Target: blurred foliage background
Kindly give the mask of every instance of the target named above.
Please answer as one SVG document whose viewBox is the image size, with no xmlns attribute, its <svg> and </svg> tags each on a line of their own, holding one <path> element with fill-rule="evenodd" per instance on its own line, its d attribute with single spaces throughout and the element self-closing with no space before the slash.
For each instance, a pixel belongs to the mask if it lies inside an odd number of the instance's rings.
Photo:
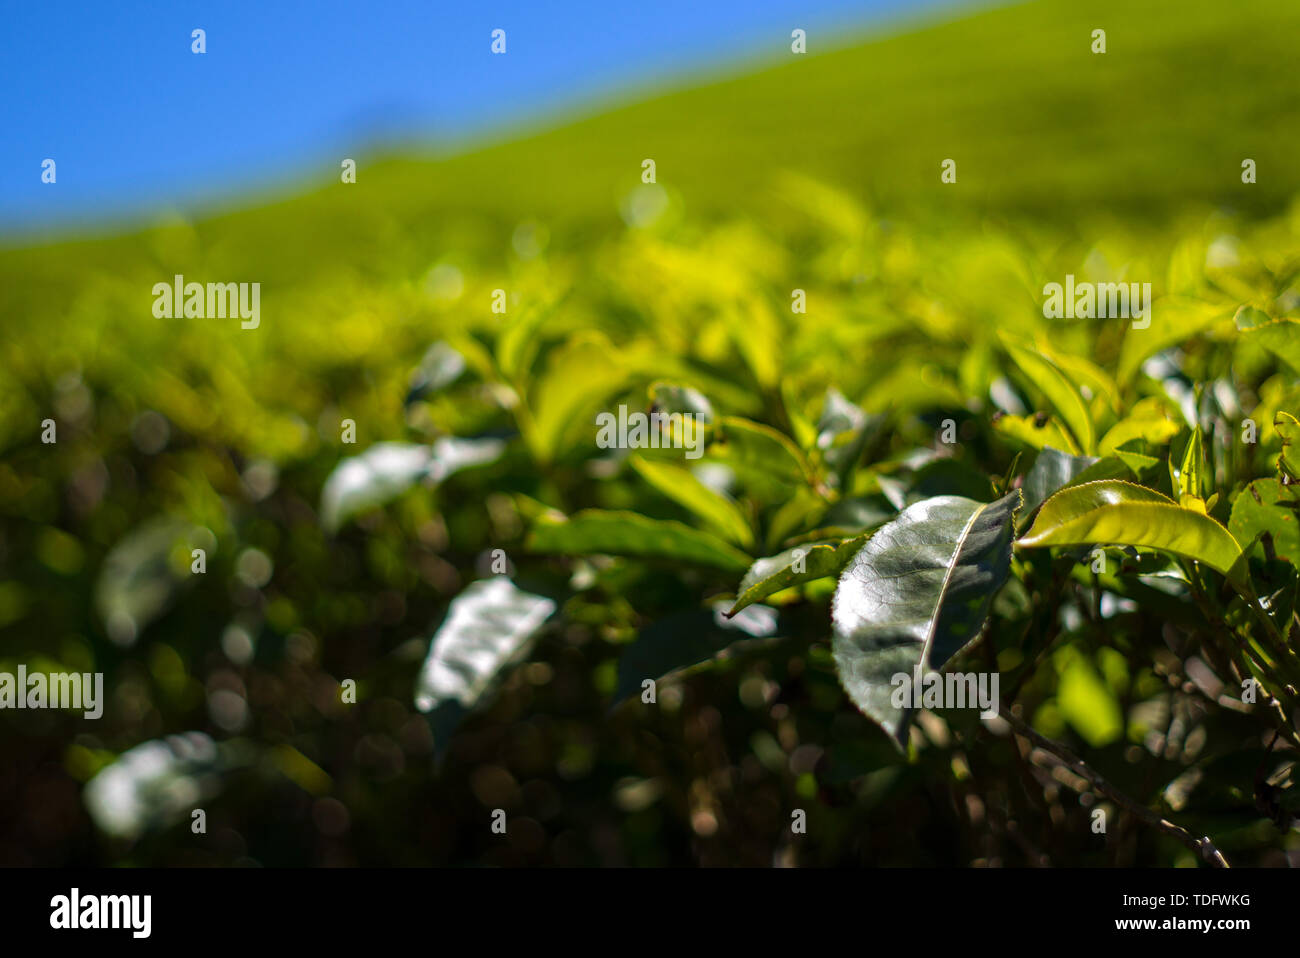
<svg viewBox="0 0 1300 958">
<path fill-rule="evenodd" d="M 621 402 L 644 409 L 648 387 L 663 379 L 696 387 L 720 410 L 790 430 L 790 409 L 813 421 L 829 386 L 889 424 L 873 454 L 882 462 L 931 445 L 942 418 L 962 424 L 958 458 L 990 476 L 1005 474 L 1018 447 L 993 428 L 990 388 L 1005 376 L 1000 336 L 1045 340 L 1118 376 L 1133 399 L 1144 392 L 1146 358 L 1172 347 L 1187 383 L 1228 382 L 1239 410 L 1297 408 L 1294 374 L 1236 335 L 1231 315 L 1243 301 L 1283 315 L 1297 309 L 1290 269 L 1300 255 L 1300 97 L 1292 69 L 1300 6 L 1268 0 L 1223 4 L 1146 1 L 1017 4 L 702 85 L 458 156 L 362 158 L 354 186 L 329 173 L 293 196 L 247 209 L 167 218 L 137 231 L 0 250 L 0 666 L 105 672 L 108 703 L 99 722 L 60 712 L 0 712 L 0 862 L 13 865 L 751 865 L 1188 864 L 1188 851 L 1129 822 L 1101 840 L 1074 792 L 1030 782 L 1010 739 L 982 738 L 966 716 L 929 717 L 925 747 L 906 760 L 843 696 L 830 659 L 826 590 L 783 608 L 781 634 L 664 684 L 657 708 L 612 703 L 619 657 L 641 630 L 735 592 L 737 576 L 666 561 L 573 561 L 527 552 L 529 509 L 617 508 L 682 519 L 681 509 L 594 446 L 593 414 Z M 1282 865 L 1296 853 L 1235 785 L 1253 775 L 1259 754 L 1231 755 L 1243 732 L 1229 715 L 1188 746 L 1200 724 L 1161 672 L 1161 622 L 1139 622 L 1148 650 L 1126 659 L 1084 625 L 1024 690 L 1040 729 L 1084 746 L 1107 776 L 1142 800 L 1222 744 L 1195 818 L 1236 862 Z M 417 671 L 452 597 L 487 571 L 492 549 L 504 549 L 519 577 L 561 600 L 560 612 L 486 705 L 438 742 L 412 700 Z M 321 521 L 322 488 L 343 459 L 381 442 L 429 443 L 447 435 L 511 438 L 501 459 L 409 491 L 330 532 Z M 1152 281 L 1157 298 L 1153 335 L 1133 346 L 1122 323 L 1042 319 L 1042 286 L 1071 274 L 1094 281 Z M 237 320 L 154 319 L 151 288 L 179 273 L 191 281 L 261 282 L 261 327 L 242 331 Z M 438 340 L 455 344 L 469 371 L 444 392 L 406 402 L 426 350 Z M 86 783 L 116 762 L 158 779 L 138 794 L 120 776 L 95 819 Z M 190 547 L 208 548 L 207 574 L 188 575 Z M 790 835 L 790 809 L 808 810 L 808 834 Z M 506 837 L 489 831 L 492 808 L 511 815 Z M 207 835 L 190 832 L 191 807 L 207 810 Z M 1108 53 L 1090 54 L 1090 32 L 1107 29 Z M 940 162 L 957 159 L 957 184 L 940 184 Z M 807 314 L 789 312 L 792 289 L 807 290 Z M 356 421 L 357 446 L 340 444 L 342 419 Z M 58 444 L 40 442 L 43 419 L 58 421 Z M 1258 161 L 1258 183 L 1241 183 L 1243 158 Z M 657 161 L 657 184 L 639 182 L 645 157 Z M 345 678 L 358 683 L 357 705 L 339 700 Z M 491 312 L 492 290 L 507 290 L 507 313 Z M 199 732 L 160 751 L 150 741 Z"/>
</svg>

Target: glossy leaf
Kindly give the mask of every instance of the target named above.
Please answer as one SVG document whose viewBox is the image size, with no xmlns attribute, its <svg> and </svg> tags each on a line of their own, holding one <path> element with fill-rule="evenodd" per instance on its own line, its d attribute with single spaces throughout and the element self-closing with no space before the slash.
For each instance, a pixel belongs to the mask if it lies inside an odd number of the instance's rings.
<svg viewBox="0 0 1300 958">
<path fill-rule="evenodd" d="M 494 438 L 472 439 L 446 437 L 436 441 L 432 446 L 392 442 L 378 443 L 359 455 L 345 459 L 331 473 L 322 490 L 320 512 L 322 524 L 328 532 L 335 532 L 349 519 L 366 510 L 392 500 L 422 480 L 435 483 L 460 470 L 492 462 L 500 457 L 506 445 L 503 440 Z"/>
<path fill-rule="evenodd" d="M 554 600 L 528 593 L 518 588 L 505 576 L 497 576 L 472 583 L 451 602 L 445 619 L 435 633 L 416 685 L 415 705 L 422 712 L 429 712 L 445 701 L 455 701 L 465 708 L 472 708 L 503 666 L 517 655 L 523 646 L 534 637 L 556 608 Z"/>
<path fill-rule="evenodd" d="M 715 417 L 712 405 L 703 394 L 692 388 L 668 382 L 655 382 L 649 389 L 649 394 L 653 408 L 657 411 L 669 414 L 677 413 L 695 415 L 705 424 L 712 423 Z"/>
<path fill-rule="evenodd" d="M 201 548 L 212 554 L 219 543 L 210 530 L 195 526 L 178 517 L 161 516 L 144 523 L 113 546 L 103 562 L 95 588 L 95 604 L 110 638 L 120 645 L 132 645 L 148 625 L 164 613 L 172 603 L 179 590 L 195 581 L 190 572 L 192 549 Z"/>
<path fill-rule="evenodd" d="M 844 570 L 833 603 L 833 650 L 841 682 L 854 704 L 884 728 L 901 748 L 914 712 L 909 704 L 894 706 L 892 677 L 940 670 L 981 631 L 993 599 L 1009 574 L 1014 515 L 1022 499 L 1017 491 L 989 505 L 948 495 L 916 503 L 875 533 Z"/>
<path fill-rule="evenodd" d="M 466 369 L 466 360 L 458 351 L 445 342 L 441 341 L 435 343 L 427 350 L 418 367 L 412 374 L 409 389 L 404 404 L 409 405 L 417 400 L 442 390 L 459 378 Z"/>
<path fill-rule="evenodd" d="M 147 831 L 174 824 L 187 816 L 196 803 L 217 793 L 223 760 L 216 743 L 204 732 L 193 731 L 144 742 L 127 750 L 98 772 L 86 785 L 83 798 L 91 819 L 100 830 L 116 838 L 133 839 Z"/>
</svg>

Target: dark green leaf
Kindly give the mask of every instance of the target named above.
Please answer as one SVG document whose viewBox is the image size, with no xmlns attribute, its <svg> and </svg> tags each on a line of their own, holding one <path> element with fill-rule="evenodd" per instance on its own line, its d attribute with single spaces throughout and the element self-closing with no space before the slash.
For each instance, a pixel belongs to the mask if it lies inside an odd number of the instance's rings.
<svg viewBox="0 0 1300 958">
<path fill-rule="evenodd" d="M 1018 491 L 990 504 L 948 495 L 914 504 L 874 534 L 842 574 L 833 605 L 833 649 L 841 681 L 853 702 L 890 734 L 899 747 L 905 744 L 914 709 L 908 705 L 894 706 L 892 678 L 902 673 L 912 681 L 917 669 L 923 673 L 940 670 L 981 632 L 994 596 L 1007 579 L 1010 564 L 1013 517 L 1022 500 Z"/>
</svg>

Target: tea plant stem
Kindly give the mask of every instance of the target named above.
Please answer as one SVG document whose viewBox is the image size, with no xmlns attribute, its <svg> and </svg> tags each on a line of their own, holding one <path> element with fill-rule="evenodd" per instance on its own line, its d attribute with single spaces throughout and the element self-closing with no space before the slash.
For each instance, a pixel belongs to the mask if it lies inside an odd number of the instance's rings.
<svg viewBox="0 0 1300 958">
<path fill-rule="evenodd" d="M 999 714 L 1012 728 L 1014 732 L 1058 759 L 1077 775 L 1089 783 L 1100 794 L 1110 799 L 1149 825 L 1179 841 L 1214 867 L 1229 868 L 1228 862 L 1208 836 L 1198 838 L 1186 829 L 1168 820 L 1130 798 L 1106 780 L 1064 745 L 1042 736 L 1006 709 L 1002 709 Z"/>
</svg>

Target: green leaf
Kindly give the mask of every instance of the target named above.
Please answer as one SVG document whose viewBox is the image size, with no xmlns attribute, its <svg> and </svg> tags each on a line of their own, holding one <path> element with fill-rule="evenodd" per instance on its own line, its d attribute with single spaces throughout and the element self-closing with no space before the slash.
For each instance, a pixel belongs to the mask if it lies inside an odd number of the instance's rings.
<svg viewBox="0 0 1300 958">
<path fill-rule="evenodd" d="M 495 345 L 495 353 L 498 368 L 507 382 L 522 387 L 541 345 L 541 329 L 554 313 L 551 302 L 529 302 L 511 316 L 511 320 L 504 328 Z"/>
<path fill-rule="evenodd" d="M 751 562 L 749 556 L 715 536 L 675 521 L 652 519 L 633 512 L 594 510 L 584 510 L 567 519 L 540 515 L 531 531 L 525 546 L 532 552 L 571 555 L 605 554 L 656 557 L 695 563 L 734 572 L 747 569 Z"/>
<path fill-rule="evenodd" d="M 1162 465 L 1162 460 L 1156 457 L 1145 454 L 1132 447 L 1144 445 L 1141 440 L 1130 440 L 1130 448 L 1121 448 L 1114 450 L 1113 457 L 1121 461 L 1135 476 L 1145 481 L 1149 478 L 1147 474 Z M 1121 478 L 1117 477 L 1097 477 L 1100 478 Z"/>
<path fill-rule="evenodd" d="M 776 549 L 780 544 L 797 535 L 804 536 L 827 512 L 827 502 L 810 488 L 806 487 L 797 487 L 788 495 L 788 499 L 769 516 L 764 540 L 767 550 Z"/>
<path fill-rule="evenodd" d="M 392 500 L 422 480 L 437 483 L 454 473 L 463 469 L 492 462 L 499 458 L 507 444 L 502 440 L 493 438 L 469 439 L 447 437 L 438 440 L 431 446 L 391 442 L 374 444 L 360 455 L 344 459 L 329 476 L 322 490 L 320 512 L 322 524 L 329 533 L 334 533 L 348 520 L 359 513 Z"/>
<path fill-rule="evenodd" d="M 1022 547 L 1071 546 L 1110 544 L 1152 548 L 1199 561 L 1240 583 L 1242 570 L 1238 564 L 1242 551 L 1237 541 L 1222 525 L 1203 513 L 1182 507 L 1160 493 L 1132 483 L 1114 480 L 1103 480 L 1066 488 L 1046 501 L 1029 532 L 1016 543 Z"/>
<path fill-rule="evenodd" d="M 632 467 L 657 490 L 704 520 L 728 540 L 746 550 L 752 549 L 754 542 L 753 533 L 745 514 L 734 500 L 706 486 L 689 469 L 666 462 L 649 460 L 638 455 L 630 459 Z"/>
<path fill-rule="evenodd" d="M 775 593 L 801 583 L 837 574 L 870 537 L 871 533 L 866 533 L 840 542 L 813 542 L 794 547 L 776 555 L 756 560 L 740 582 L 738 599 L 727 614 L 733 616 L 742 609 Z"/>
<path fill-rule="evenodd" d="M 446 737 L 464 714 L 473 709 L 506 666 L 526 655 L 530 643 L 556 608 L 554 600 L 522 591 L 503 575 L 474 582 L 451 601 L 446 618 L 435 633 L 416 684 L 414 700 L 417 710 L 428 714 L 440 750 Z"/>
<path fill-rule="evenodd" d="M 1100 401 L 1102 406 L 1115 410 L 1119 409 L 1117 384 L 1103 369 L 1086 359 L 1055 349 L 1047 341 L 1035 342 L 1035 349 L 1056 366 L 1072 381 L 1088 388 L 1095 401 Z"/>
<path fill-rule="evenodd" d="M 892 678 L 901 673 L 912 679 L 915 671 L 939 671 L 980 633 L 994 597 L 1009 576 L 1013 517 L 1022 499 L 1017 491 L 989 505 L 949 495 L 914 504 L 874 534 L 844 571 L 833 601 L 833 651 L 842 685 L 854 703 L 889 733 L 900 748 L 904 745 L 914 710 L 907 704 L 893 705 Z"/>
<path fill-rule="evenodd" d="M 755 296 L 748 296 L 734 306 L 729 304 L 721 310 L 721 316 L 729 328 L 737 348 L 760 385 L 770 388 L 779 381 L 783 354 L 784 337 L 780 321 L 765 300 Z"/>
<path fill-rule="evenodd" d="M 1239 543 L 1251 543 L 1258 536 L 1268 534 L 1274 554 L 1295 564 L 1300 563 L 1300 501 L 1292 488 L 1270 478 L 1253 481 L 1240 492 L 1233 503 L 1227 528 Z M 1250 551 L 1262 557 L 1267 555 L 1265 545 L 1259 543 Z"/>
<path fill-rule="evenodd" d="M 1090 413 L 1079 391 L 1060 369 L 1040 354 L 1005 342 L 1008 353 L 1026 378 L 1050 403 L 1070 430 L 1081 452 L 1089 454 L 1095 449 L 1095 435 Z"/>
</svg>

